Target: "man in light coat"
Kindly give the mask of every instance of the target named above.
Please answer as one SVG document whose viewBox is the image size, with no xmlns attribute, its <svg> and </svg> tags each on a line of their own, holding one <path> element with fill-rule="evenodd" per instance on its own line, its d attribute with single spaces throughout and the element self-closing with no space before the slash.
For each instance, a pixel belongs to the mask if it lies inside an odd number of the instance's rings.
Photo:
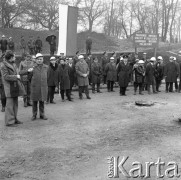
<svg viewBox="0 0 181 180">
<path fill-rule="evenodd" d="M 18 96 L 23 96 L 25 92 L 23 91 L 20 80 L 20 76 L 18 70 L 18 69 L 15 63 L 15 56 L 12 51 L 8 50 L 5 55 L 5 60 L 6 61 L 2 62 L 1 71 L 3 84 L 6 97 L 6 101 L 5 118 L 5 125 L 8 126 L 13 126 L 18 124 L 22 124 L 22 122 L 17 119 L 18 105 Z"/>
<path fill-rule="evenodd" d="M 89 86 L 89 78 L 88 80 L 89 70 L 88 65 L 84 59 L 84 57 L 85 56 L 81 55 L 79 57 L 79 62 L 76 63 L 75 67 L 77 75 L 77 79 L 79 88 L 79 98 L 82 99 L 82 93 L 84 90 L 87 98 L 87 99 L 91 99 L 89 95 L 88 84 Z"/>
<path fill-rule="evenodd" d="M 46 120 L 49 119 L 45 116 L 44 103 L 47 100 L 48 90 L 47 78 L 48 74 L 48 66 L 44 64 L 43 63 L 43 56 L 41 53 L 37 53 L 39 54 L 36 54 L 36 64 L 33 66 L 35 67 L 30 69 L 27 71 L 31 72 L 31 99 L 33 102 L 32 111 L 33 113 L 32 120 L 36 120 L 38 108 L 37 107 L 38 101 L 39 103 L 39 107 L 40 119 Z"/>
</svg>

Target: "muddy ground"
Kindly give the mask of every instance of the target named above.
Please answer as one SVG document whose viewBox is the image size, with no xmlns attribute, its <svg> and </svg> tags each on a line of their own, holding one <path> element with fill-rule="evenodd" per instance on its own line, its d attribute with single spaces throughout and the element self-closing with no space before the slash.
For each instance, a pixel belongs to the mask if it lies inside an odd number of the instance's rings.
<svg viewBox="0 0 181 180">
<path fill-rule="evenodd" d="M 90 93 L 92 99 L 88 100 L 84 98 L 82 101 L 78 99 L 78 93 L 73 91 L 74 102 L 62 102 L 58 95 L 55 97 L 57 104 L 50 104 L 46 105 L 46 115 L 50 118 L 46 121 L 42 120 L 31 121 L 31 107 L 25 108 L 23 106 L 22 98 L 20 98 L 19 109 L 19 119 L 25 123 L 16 127 L 4 127 L 4 114 L 0 111 L 0 179 L 25 180 L 108 180 L 108 163 L 107 158 L 110 156 L 120 156 L 120 160 L 124 156 L 129 156 L 128 160 L 125 164 L 125 168 L 128 172 L 132 166 L 132 162 L 137 161 L 143 163 L 143 171 L 145 168 L 145 162 L 157 162 L 159 156 L 166 164 L 171 161 L 178 163 L 179 171 L 181 174 L 181 124 L 176 120 L 181 115 L 181 93 L 165 93 L 163 89 L 164 85 L 162 85 L 162 92 L 154 95 L 149 95 L 145 92 L 144 96 L 139 95 L 133 96 L 133 87 L 129 87 L 129 91 L 127 91 L 127 97 L 119 96 L 119 91 L 116 87 L 115 92 L 109 93 L 104 88 L 102 94 L 94 94 Z M 148 107 L 138 107 L 134 105 L 136 100 L 146 100 L 155 102 L 154 106 Z M 156 179 L 156 167 L 151 167 L 151 179 Z M 118 179 L 128 179 L 120 173 Z M 167 167 L 162 168 L 162 175 Z"/>
</svg>

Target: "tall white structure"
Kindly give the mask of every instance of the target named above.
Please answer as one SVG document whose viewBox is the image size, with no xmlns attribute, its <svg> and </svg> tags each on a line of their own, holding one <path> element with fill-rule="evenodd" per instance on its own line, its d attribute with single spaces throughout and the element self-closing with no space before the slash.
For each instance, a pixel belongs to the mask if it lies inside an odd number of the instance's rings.
<svg viewBox="0 0 181 180">
<path fill-rule="evenodd" d="M 66 5 L 59 4 L 59 38 L 58 47 L 58 51 L 57 55 L 60 55 L 58 54 L 62 53 L 67 56 L 74 56 L 76 52 L 77 48 L 77 25 L 78 9 L 77 7 L 73 7 Z"/>
</svg>

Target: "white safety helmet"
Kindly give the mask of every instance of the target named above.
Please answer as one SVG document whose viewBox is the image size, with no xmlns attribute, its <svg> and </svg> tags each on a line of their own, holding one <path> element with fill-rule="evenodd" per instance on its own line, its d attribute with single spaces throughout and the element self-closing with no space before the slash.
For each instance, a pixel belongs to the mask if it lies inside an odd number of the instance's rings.
<svg viewBox="0 0 181 180">
<path fill-rule="evenodd" d="M 151 61 L 153 62 L 157 60 L 156 59 L 155 57 L 151 57 L 150 60 Z"/>
</svg>

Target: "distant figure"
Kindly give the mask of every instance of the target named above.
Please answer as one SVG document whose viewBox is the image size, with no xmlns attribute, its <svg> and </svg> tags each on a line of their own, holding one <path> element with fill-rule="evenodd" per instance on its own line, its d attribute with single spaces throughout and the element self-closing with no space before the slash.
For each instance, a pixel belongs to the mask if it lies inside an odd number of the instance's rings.
<svg viewBox="0 0 181 180">
<path fill-rule="evenodd" d="M 35 48 L 35 43 L 32 36 L 30 36 L 29 39 L 28 43 L 27 43 L 29 51 L 30 56 L 31 55 L 35 54 L 34 50 Z"/>
<path fill-rule="evenodd" d="M 12 37 L 9 37 L 8 45 L 8 49 L 12 51 L 13 53 L 15 49 L 15 45 L 13 40 Z"/>
<path fill-rule="evenodd" d="M 42 50 L 42 45 L 43 47 L 42 41 L 38 35 L 36 42 L 35 40 L 35 52 L 36 54 L 41 52 Z"/>
<path fill-rule="evenodd" d="M 50 42 L 49 41 L 50 47 L 50 55 L 53 56 L 56 50 L 56 40 L 54 36 L 52 36 L 52 38 Z"/>
<path fill-rule="evenodd" d="M 26 50 L 26 42 L 23 35 L 22 37 L 21 35 L 20 46 L 21 50 L 22 48 L 22 54 L 24 54 Z"/>
<path fill-rule="evenodd" d="M 5 52 L 6 52 L 8 44 L 8 42 L 5 37 L 5 35 L 2 35 L 2 39 L 0 41 L 0 47 L 3 55 Z"/>
<path fill-rule="evenodd" d="M 92 40 L 89 35 L 88 38 L 86 40 L 86 52 L 87 56 L 89 54 L 91 54 L 92 42 Z"/>
</svg>

